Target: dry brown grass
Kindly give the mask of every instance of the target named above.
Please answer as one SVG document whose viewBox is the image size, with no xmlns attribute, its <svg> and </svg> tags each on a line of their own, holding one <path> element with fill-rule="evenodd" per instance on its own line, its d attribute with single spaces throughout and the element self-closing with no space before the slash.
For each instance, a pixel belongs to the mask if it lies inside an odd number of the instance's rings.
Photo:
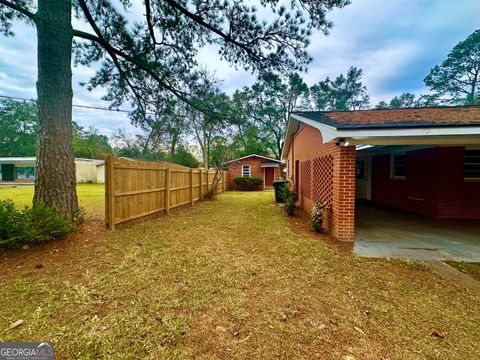
<svg viewBox="0 0 480 360">
<path fill-rule="evenodd" d="M 365 259 L 356 257 L 350 252 L 303 229 L 304 221 L 286 218 L 282 210 L 273 203 L 273 193 L 223 193 L 219 200 L 201 203 L 192 208 L 177 209 L 169 216 L 149 221 L 112 233 L 103 230 L 101 223 L 90 223 L 71 238 L 31 249 L 3 254 L 1 258 L 0 341 L 56 341 L 58 359 L 134 358 L 270 359 L 480 359 L 480 294 L 443 279 L 413 262 Z M 9 324 L 19 319 L 26 321 L 18 327 L 8 331 Z"/>
</svg>

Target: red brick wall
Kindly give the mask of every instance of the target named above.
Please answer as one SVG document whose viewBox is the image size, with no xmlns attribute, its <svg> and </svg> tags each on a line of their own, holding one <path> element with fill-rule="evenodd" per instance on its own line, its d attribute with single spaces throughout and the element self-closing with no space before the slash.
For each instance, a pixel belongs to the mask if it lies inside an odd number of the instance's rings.
<svg viewBox="0 0 480 360">
<path fill-rule="evenodd" d="M 317 202 L 328 202 L 331 207 L 326 223 L 326 230 L 339 240 L 354 241 L 355 197 L 355 147 L 337 147 L 334 142 L 324 143 L 320 131 L 308 125 L 304 125 L 294 137 L 292 146 L 288 154 L 287 177 L 293 182 L 295 178 L 295 161 L 300 161 L 299 178 L 299 206 L 309 213 Z"/>
<path fill-rule="evenodd" d="M 464 147 L 437 147 L 407 152 L 407 173 L 406 180 L 390 180 L 390 155 L 374 156 L 372 164 L 372 197 L 374 201 L 416 213 L 432 216 L 441 219 L 480 219 L 480 182 L 471 182 L 465 181 L 463 175 Z"/>
<path fill-rule="evenodd" d="M 229 163 L 228 166 L 228 190 L 238 190 L 237 186 L 233 180 L 238 177 L 242 177 L 242 165 L 251 165 L 251 177 L 256 177 L 264 179 L 264 172 L 260 163 L 271 162 L 267 160 L 256 156 L 252 156 L 238 161 Z M 280 171 L 280 167 L 276 167 L 278 168 L 274 168 L 274 179 L 277 179 L 281 177 Z M 263 186 L 259 189 L 262 190 Z"/>
</svg>

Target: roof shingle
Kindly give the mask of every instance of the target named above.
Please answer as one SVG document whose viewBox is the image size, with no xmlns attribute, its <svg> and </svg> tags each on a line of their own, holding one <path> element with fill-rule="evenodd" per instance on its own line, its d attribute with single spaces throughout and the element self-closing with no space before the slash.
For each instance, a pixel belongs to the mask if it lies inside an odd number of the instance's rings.
<svg viewBox="0 0 480 360">
<path fill-rule="evenodd" d="M 467 126 L 480 126 L 480 106 L 468 106 L 466 107 L 444 107 L 422 108 L 391 109 L 381 110 L 367 110 L 336 112 L 293 112 L 295 114 L 308 119 L 332 126 L 338 129 L 399 128 L 430 127 Z"/>
</svg>

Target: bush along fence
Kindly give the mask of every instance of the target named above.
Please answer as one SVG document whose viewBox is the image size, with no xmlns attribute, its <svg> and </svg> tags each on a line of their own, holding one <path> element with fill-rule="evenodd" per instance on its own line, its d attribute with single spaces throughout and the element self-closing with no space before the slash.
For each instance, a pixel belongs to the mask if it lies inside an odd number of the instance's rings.
<svg viewBox="0 0 480 360">
<path fill-rule="evenodd" d="M 173 209 L 181 206 L 192 205 L 196 202 L 202 200 L 213 185 L 215 176 L 215 170 L 195 169 L 164 162 L 147 162 L 107 156 L 105 166 L 105 192 L 106 196 L 105 207 L 105 220 L 107 228 L 114 230 L 115 226 L 133 220 L 163 212 L 167 214 Z M 217 190 L 218 194 L 226 190 L 226 173 L 221 171 Z"/>
</svg>

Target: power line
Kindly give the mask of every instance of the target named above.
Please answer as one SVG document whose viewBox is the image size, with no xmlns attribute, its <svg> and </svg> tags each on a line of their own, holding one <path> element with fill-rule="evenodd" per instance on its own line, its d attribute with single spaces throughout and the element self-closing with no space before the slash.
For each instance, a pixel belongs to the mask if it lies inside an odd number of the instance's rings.
<svg viewBox="0 0 480 360">
<path fill-rule="evenodd" d="M 90 109 L 106 111 L 115 112 L 121 112 L 129 114 L 133 112 L 131 111 L 120 109 L 113 109 L 101 107 L 85 105 L 81 105 L 73 104 L 73 107 Z M 18 97 L 8 96 L 4 95 L 0 95 L 0 98 L 2 98 L 14 100 L 19 100 L 32 102 L 36 102 L 36 100 L 34 99 L 30 99 Z"/>
</svg>

